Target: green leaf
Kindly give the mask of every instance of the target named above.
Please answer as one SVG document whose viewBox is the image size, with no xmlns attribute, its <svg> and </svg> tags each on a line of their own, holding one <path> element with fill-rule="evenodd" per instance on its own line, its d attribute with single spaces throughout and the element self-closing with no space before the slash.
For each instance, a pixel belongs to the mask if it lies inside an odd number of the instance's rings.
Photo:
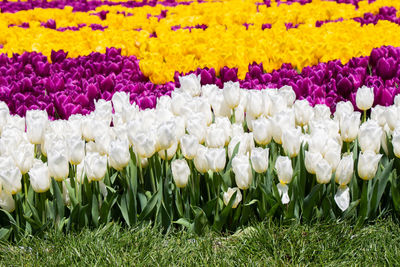
<svg viewBox="0 0 400 267">
<path fill-rule="evenodd" d="M 120 209 L 121 213 L 123 217 L 123 218 L 129 227 L 131 226 L 129 216 L 128 208 L 126 199 L 127 195 L 125 192 L 121 197 L 120 202 L 118 205 Z"/>
<path fill-rule="evenodd" d="M 369 205 L 368 196 L 368 181 L 363 181 L 362 196 L 361 195 L 360 206 L 360 211 L 358 225 L 360 225 L 364 222 L 367 217 Z"/>
<path fill-rule="evenodd" d="M 11 233 L 12 232 L 12 228 L 1 228 L 0 231 L 0 240 L 4 241 L 8 240 Z"/>
<path fill-rule="evenodd" d="M 392 173 L 393 161 L 392 159 L 385 167 L 383 172 L 377 177 L 375 182 L 373 192 L 371 197 L 370 212 L 370 216 L 375 216 L 378 209 L 378 207 L 384 192 L 386 188 L 387 183 L 389 179 L 389 177 Z"/>
<path fill-rule="evenodd" d="M 311 219 L 310 217 L 312 214 L 313 209 L 317 203 L 319 194 L 323 188 L 323 185 L 321 184 L 316 184 L 312 189 L 309 195 L 304 199 L 303 212 L 303 218 L 307 221 L 309 221 Z"/>
<path fill-rule="evenodd" d="M 118 174 L 118 172 L 115 172 L 110 178 L 111 185 L 112 183 L 113 185 Z"/>
<path fill-rule="evenodd" d="M 203 210 L 199 207 L 194 206 L 192 209 L 195 215 L 192 231 L 196 233 L 196 234 L 201 235 L 208 222 L 206 215 Z"/>
<path fill-rule="evenodd" d="M 344 219 L 348 218 L 353 215 L 355 215 L 355 212 L 358 205 L 360 204 L 361 200 L 359 199 L 357 200 L 356 200 L 350 203 L 349 207 L 345 210 L 342 216 Z"/>
<path fill-rule="evenodd" d="M 70 183 L 66 182 L 65 184 L 67 188 L 69 196 L 71 201 L 72 207 L 73 207 L 78 204 L 78 202 L 75 195 L 75 189 L 73 188 L 72 187 Z"/>
<path fill-rule="evenodd" d="M 159 201 L 160 201 L 160 197 L 159 192 L 158 190 L 149 200 L 146 206 L 140 214 L 138 219 L 141 221 L 148 219 L 151 214 Z"/>
<path fill-rule="evenodd" d="M 93 194 L 92 197 L 91 209 L 92 219 L 95 226 L 98 227 L 99 223 L 99 206 L 97 196 L 97 194 Z"/>
<path fill-rule="evenodd" d="M 58 220 L 62 220 L 62 219 L 64 216 L 64 204 L 62 194 L 59 187 L 57 182 L 52 177 L 52 183 L 53 191 L 55 199 L 53 204 L 54 206 L 54 213 L 59 216 Z"/>
<path fill-rule="evenodd" d="M 215 220 L 213 225 L 213 229 L 216 231 L 220 232 L 225 224 L 230 212 L 232 209 L 233 204 L 236 199 L 237 192 L 235 192 L 230 199 L 229 203 L 226 205 L 218 217 L 216 215 Z"/>
<path fill-rule="evenodd" d="M 181 218 L 176 221 L 173 221 L 174 224 L 177 224 L 182 225 L 187 228 L 189 229 L 191 228 L 191 224 L 189 220 L 185 218 Z"/>
<path fill-rule="evenodd" d="M 234 149 L 231 157 L 230 160 L 229 160 L 225 170 L 229 171 L 231 168 L 233 158 L 236 156 L 239 150 L 240 142 L 238 142 L 235 147 Z"/>
</svg>

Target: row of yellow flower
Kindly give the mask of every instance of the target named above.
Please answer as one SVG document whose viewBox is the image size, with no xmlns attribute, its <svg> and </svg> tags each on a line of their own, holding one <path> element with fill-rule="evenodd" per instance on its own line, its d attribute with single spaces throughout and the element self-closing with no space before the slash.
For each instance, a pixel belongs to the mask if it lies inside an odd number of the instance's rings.
<svg viewBox="0 0 400 267">
<path fill-rule="evenodd" d="M 400 10 L 400 0 L 383 0 L 370 4 L 364 1 L 357 10 L 351 5 L 320 1 L 315 1 L 311 4 L 273 5 L 269 9 L 265 6 L 256 6 L 254 2 L 234 0 L 227 2 L 194 3 L 172 7 L 158 5 L 154 7 L 127 8 L 120 6 L 102 6 L 91 12 L 72 12 L 71 6 L 64 9 L 40 9 L 0 14 L 0 42 L 3 46 L 0 52 L 9 54 L 27 51 L 37 51 L 49 56 L 52 50 L 64 49 L 72 57 L 89 54 L 94 51 L 104 52 L 106 47 L 120 47 L 125 55 L 136 55 L 140 60 L 140 66 L 145 75 L 149 76 L 154 83 L 161 83 L 172 80 L 175 71 L 186 72 L 201 67 L 212 67 L 218 69 L 224 66 L 238 67 L 241 79 L 246 74 L 248 64 L 254 61 L 263 63 L 267 71 L 279 68 L 282 63 L 291 63 L 298 68 L 335 59 L 341 59 L 344 63 L 352 57 L 369 54 L 372 48 L 384 45 L 400 46 L 399 25 L 382 20 L 376 25 L 368 25 L 361 27 L 359 23 L 351 20 L 326 24 L 319 28 L 315 27 L 315 22 L 319 20 L 332 20 L 340 18 L 346 19 L 361 16 L 366 12 L 377 13 L 381 6 L 393 6 Z M 103 31 L 93 31 L 87 26 L 78 31 L 70 31 L 60 32 L 42 27 L 39 23 L 55 18 L 58 27 L 76 26 L 80 23 L 93 24 L 101 24 L 109 27 Z M 171 25 L 194 26 L 198 24 L 205 24 L 209 27 L 204 31 L 199 29 L 171 31 Z M 147 18 L 147 14 L 159 15 L 162 10 L 168 10 L 167 17 L 159 21 L 156 17 Z M 102 10 L 108 10 L 107 19 L 103 21 L 97 16 L 89 15 Z M 28 21 L 31 28 L 7 27 L 11 24 L 20 24 Z M 285 23 L 301 24 L 297 29 L 286 30 Z M 265 23 L 273 24 L 272 29 L 262 30 L 261 25 Z M 247 31 L 242 23 L 253 23 Z M 116 11 L 134 14 L 132 16 L 123 16 Z M 149 38 L 149 34 L 155 32 L 158 38 Z M 140 27 L 143 31 L 134 31 Z"/>
</svg>

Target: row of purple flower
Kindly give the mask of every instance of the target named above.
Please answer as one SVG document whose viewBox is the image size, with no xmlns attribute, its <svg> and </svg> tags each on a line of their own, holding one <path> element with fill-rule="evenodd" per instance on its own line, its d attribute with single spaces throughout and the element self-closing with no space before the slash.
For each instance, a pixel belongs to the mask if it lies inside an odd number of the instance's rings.
<svg viewBox="0 0 400 267">
<path fill-rule="evenodd" d="M 148 78 L 144 76 L 139 67 L 139 61 L 133 56 L 121 56 L 121 49 L 109 48 L 105 54 L 94 53 L 76 58 L 67 58 L 67 54 L 62 51 L 52 52 L 50 64 L 43 54 L 34 52 L 30 53 L 26 52 L 9 58 L 4 54 L 0 55 L 0 100 L 7 103 L 12 113 L 24 116 L 28 109 L 46 109 L 51 118 L 67 118 L 72 114 L 80 113 L 87 114 L 94 109 L 94 100 L 102 98 L 109 100 L 116 91 L 124 91 L 130 94 L 130 102 L 136 102 L 142 109 L 155 107 L 157 97 L 168 94 L 176 87 L 180 87 L 178 77 L 185 74 L 175 73 L 175 84 L 171 82 L 166 84 L 159 85 L 151 83 Z M 374 104 L 389 105 L 393 103 L 394 96 L 400 92 L 398 86 L 400 82 L 400 48 L 387 47 L 373 49 L 370 56 L 354 58 L 344 65 L 338 60 L 307 67 L 300 72 L 288 64 L 284 64 L 281 68 L 265 74 L 262 64 L 250 64 L 244 80 L 238 80 L 236 68 L 225 67 L 220 70 L 218 76 L 214 69 L 198 69 L 193 72 L 201 76 L 201 84 L 215 84 L 222 88 L 225 81 L 239 81 L 242 88 L 254 89 L 269 88 L 279 88 L 285 85 L 292 86 L 298 99 L 306 99 L 313 105 L 322 103 L 330 106 L 333 112 L 338 101 L 349 100 L 355 105 L 356 90 L 363 85 L 374 87 L 375 99 Z"/>
</svg>

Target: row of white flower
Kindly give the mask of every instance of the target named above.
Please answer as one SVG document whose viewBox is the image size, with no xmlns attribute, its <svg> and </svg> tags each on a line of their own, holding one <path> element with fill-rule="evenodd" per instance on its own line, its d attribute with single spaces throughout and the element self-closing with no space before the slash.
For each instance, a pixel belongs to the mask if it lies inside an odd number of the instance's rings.
<svg viewBox="0 0 400 267">
<path fill-rule="evenodd" d="M 102 181 L 109 166 L 120 171 L 130 162 L 130 146 L 139 158 L 143 169 L 147 164 L 147 159 L 158 153 L 161 158 L 175 159 L 170 163 L 176 187 L 186 187 L 190 173 L 188 162 L 192 160 L 198 172 L 218 172 L 224 169 L 228 158 L 232 157 L 233 150 L 240 141 L 239 150 L 232 163 L 237 188 L 231 188 L 223 195 L 226 204 L 234 192 L 238 192 L 234 208 L 242 200 L 240 190 L 246 190 L 252 182 L 252 170 L 263 174 L 268 168 L 270 155 L 267 146 L 272 140 L 281 145 L 286 156 L 278 156 L 274 166 L 279 179 L 278 189 L 284 203 L 290 202 L 287 184 L 292 181 L 293 169 L 290 158 L 297 156 L 302 143 L 308 143 L 308 149 L 305 153 L 305 165 L 308 172 L 314 174 L 319 183 L 328 183 L 334 172 L 339 188 L 335 198 L 339 207 L 344 210 L 348 207 L 350 198 L 348 186 L 354 170 L 352 154 L 341 154 L 343 142 L 353 142 L 357 137 L 361 150 L 357 165 L 360 178 L 367 180 L 374 177 L 381 155 L 380 148 L 387 150 L 386 133 L 393 137 L 392 141 L 395 155 L 400 157 L 400 98 L 396 97 L 394 105 L 389 107 L 379 106 L 372 108 L 370 119 L 361 124 L 361 112 L 355 112 L 350 102 L 338 103 L 334 115 L 326 105 L 311 106 L 306 100 L 296 100 L 296 96 L 291 87 L 285 86 L 279 89 L 251 90 L 240 89 L 238 83 L 227 82 L 222 90 L 214 85 L 200 86 L 199 78 L 192 74 L 181 78 L 181 87 L 172 92 L 171 96 L 164 96 L 159 99 L 155 109 L 139 110 L 135 104 L 130 104 L 128 95 L 123 92 L 115 93 L 111 101 L 100 100 L 95 103 L 95 111 L 86 116 L 73 115 L 67 120 L 50 121 L 45 111 L 33 110 L 27 111 L 26 118 L 10 115 L 6 104 L 0 102 L 0 207 L 12 211 L 15 205 L 12 195 L 20 191 L 22 176 L 28 174 L 31 186 L 37 192 L 46 192 L 50 186 L 50 176 L 59 181 L 68 182 L 70 164 L 77 166 L 77 181 L 82 180 L 84 173 L 90 181 Z M 357 105 L 362 111 L 371 108 L 374 97 L 372 89 L 363 86 L 357 93 Z M 41 154 L 48 159 L 44 163 L 40 158 Z M 64 192 L 64 198 L 68 203 L 68 194 Z M 174 157 L 178 149 L 180 158 Z"/>
</svg>

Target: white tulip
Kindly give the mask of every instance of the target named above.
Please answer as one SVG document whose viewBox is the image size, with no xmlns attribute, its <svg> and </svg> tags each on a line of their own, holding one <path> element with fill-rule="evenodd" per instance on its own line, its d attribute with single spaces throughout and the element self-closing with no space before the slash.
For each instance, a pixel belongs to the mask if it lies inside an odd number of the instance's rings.
<svg viewBox="0 0 400 267">
<path fill-rule="evenodd" d="M 367 151 L 365 152 L 360 152 L 358 160 L 358 167 L 357 165 L 358 173 L 359 177 L 364 180 L 370 180 L 375 177 L 382 154 L 376 154 L 372 151 Z"/>
<path fill-rule="evenodd" d="M 190 173 L 190 169 L 186 160 L 184 159 L 180 159 L 172 161 L 171 165 L 172 175 L 175 183 L 177 187 L 182 188 L 184 188 L 187 184 L 189 179 Z"/>
<path fill-rule="evenodd" d="M 341 137 L 344 142 L 350 142 L 354 141 L 358 134 L 360 122 L 360 115 L 362 115 L 358 112 L 354 112 L 349 115 L 343 116 L 340 120 L 340 131 Z"/>
<path fill-rule="evenodd" d="M 231 115 L 231 110 L 226 102 L 222 92 L 221 90 L 217 91 L 214 91 L 212 95 L 210 97 L 210 103 L 212 107 L 214 114 L 217 117 L 230 117 Z"/>
<path fill-rule="evenodd" d="M 344 117 L 351 115 L 354 111 L 354 108 L 351 102 L 349 101 L 345 102 L 341 101 L 342 102 L 338 102 L 336 106 L 336 110 L 334 114 L 334 119 L 340 122 L 340 120 Z"/>
<path fill-rule="evenodd" d="M 165 154 L 165 150 L 160 150 L 158 153 L 161 158 L 161 159 L 165 160 L 171 160 L 174 156 L 176 153 L 178 147 L 178 143 L 176 140 L 171 146 L 171 147 L 167 149 L 167 159 L 166 159 Z"/>
<path fill-rule="evenodd" d="M 225 135 L 225 131 L 221 128 L 216 125 L 217 124 L 212 124 L 211 126 L 207 128 L 206 137 L 206 146 L 207 146 L 211 148 L 220 148 L 224 147 L 226 138 Z"/>
<path fill-rule="evenodd" d="M 245 107 L 243 105 L 239 104 L 234 110 L 235 120 L 236 123 L 243 123 L 245 120 Z"/>
<path fill-rule="evenodd" d="M 240 97 L 240 90 L 239 83 L 237 82 L 233 82 L 229 81 L 229 82 L 224 83 L 223 94 L 225 101 L 229 107 L 230 108 L 232 109 L 237 107 L 239 105 Z"/>
<path fill-rule="evenodd" d="M 199 146 L 199 142 L 197 138 L 195 136 L 186 134 L 180 138 L 180 145 L 181 151 L 183 155 L 186 159 L 191 160 L 196 156 L 197 150 Z"/>
<path fill-rule="evenodd" d="M 94 118 L 95 120 L 104 122 L 105 124 L 109 126 L 112 120 L 112 103 L 103 99 L 98 99 L 100 100 L 95 101 L 95 109 L 93 113 L 94 113 Z"/>
<path fill-rule="evenodd" d="M 47 153 L 48 165 L 50 176 L 54 178 L 57 181 L 61 181 L 65 178 L 68 177 L 69 171 L 68 151 L 65 142 L 62 140 L 54 140 L 47 149 Z"/>
<path fill-rule="evenodd" d="M 332 174 L 332 168 L 331 166 L 326 160 L 322 159 L 316 163 L 315 173 L 316 171 L 316 179 L 318 183 L 322 184 L 326 184 L 330 182 Z"/>
<path fill-rule="evenodd" d="M 288 194 L 288 186 L 286 184 L 278 183 L 277 186 L 278 192 L 281 197 L 281 200 L 282 204 L 288 204 L 290 202 L 290 198 Z"/>
<path fill-rule="evenodd" d="M 278 176 L 278 178 L 281 184 L 287 184 L 291 182 L 293 174 L 292 164 L 290 158 L 282 156 L 279 156 L 276 160 L 275 164 L 275 168 Z"/>
<path fill-rule="evenodd" d="M 296 95 L 292 87 L 287 85 L 284 85 L 286 86 L 282 86 L 278 91 L 278 94 L 283 97 L 284 100 L 285 98 L 286 104 L 286 105 L 291 108 L 296 99 Z"/>
<path fill-rule="evenodd" d="M 374 100 L 374 92 L 372 87 L 363 86 L 357 90 L 356 97 L 356 104 L 359 109 L 364 111 L 369 109 L 372 107 Z"/>
<path fill-rule="evenodd" d="M 282 137 L 282 146 L 287 155 L 292 158 L 297 156 L 300 150 L 301 142 L 301 138 L 302 134 L 300 128 L 291 128 L 293 129 L 288 129 L 283 132 Z"/>
<path fill-rule="evenodd" d="M 281 144 L 282 142 L 282 134 L 288 129 L 294 128 L 295 126 L 295 119 L 293 111 L 281 111 L 273 116 L 272 120 L 273 124 L 272 132 L 273 134 L 273 138 L 276 143 Z"/>
<path fill-rule="evenodd" d="M 196 155 L 194 158 L 194 163 L 195 167 L 200 173 L 204 173 L 208 171 L 209 169 L 208 161 L 206 156 L 208 149 L 202 145 L 199 145 L 197 150 Z"/>
<path fill-rule="evenodd" d="M 196 114 L 187 120 L 186 129 L 189 134 L 195 136 L 199 141 L 199 143 L 204 143 L 206 135 L 206 128 L 207 126 L 206 121 L 203 115 L 201 114 Z"/>
<path fill-rule="evenodd" d="M 319 121 L 321 121 L 330 120 L 331 116 L 331 112 L 329 107 L 326 105 L 322 104 L 318 104 L 314 106 L 314 115 L 313 119 Z"/>
<path fill-rule="evenodd" d="M 27 134 L 29 141 L 33 144 L 40 144 L 43 142 L 44 134 L 48 121 L 48 116 L 46 111 L 38 110 L 28 110 L 26 113 L 26 126 Z"/>
<path fill-rule="evenodd" d="M 201 85 L 200 83 L 201 77 L 200 75 L 196 76 L 194 73 L 188 75 L 179 77 L 179 82 L 181 86 L 180 89 L 188 94 L 192 96 L 196 96 L 200 94 L 201 92 Z"/>
<path fill-rule="evenodd" d="M 69 155 L 68 153 L 69 162 L 74 165 L 78 165 L 83 159 L 85 155 L 85 141 L 80 138 L 82 137 L 78 136 L 71 136 L 71 137 L 67 139 L 68 151 Z"/>
<path fill-rule="evenodd" d="M 135 150 L 136 153 L 142 158 L 150 158 L 156 151 L 156 138 L 155 134 L 152 130 L 151 132 L 140 132 L 135 136 L 134 137 L 133 142 Z"/>
<path fill-rule="evenodd" d="M 371 119 L 374 120 L 382 127 L 386 124 L 386 116 L 385 118 L 386 107 L 379 105 L 377 105 L 371 109 Z M 397 117 L 397 114 L 396 115 Z"/>
<path fill-rule="evenodd" d="M 98 153 L 88 153 L 85 158 L 84 161 L 84 169 L 87 177 L 89 181 L 99 181 L 103 179 L 107 171 L 107 156 L 103 155 L 101 155 Z"/>
<path fill-rule="evenodd" d="M 2 101 L 0 101 L 0 134 L 2 131 L 3 127 L 7 124 L 8 118 L 10 115 L 9 109 L 6 103 Z"/>
<path fill-rule="evenodd" d="M 237 208 L 242 199 L 242 195 L 240 189 L 236 187 L 232 188 L 229 187 L 227 191 L 228 192 L 224 192 L 223 197 L 224 204 L 227 206 L 229 203 L 231 199 L 235 192 L 236 192 L 236 196 L 234 201 L 232 205 L 232 208 Z"/>
<path fill-rule="evenodd" d="M 236 154 L 244 154 L 248 153 L 255 147 L 253 137 L 253 133 L 245 133 L 239 136 L 234 136 L 231 140 L 228 146 L 228 157 L 231 158 L 234 150 L 237 144 L 240 143 L 239 146 L 238 153 Z"/>
<path fill-rule="evenodd" d="M 393 151 L 396 157 L 400 158 L 400 127 L 397 127 L 393 133 L 393 136 L 392 141 Z"/>
<path fill-rule="evenodd" d="M 40 193 L 41 193 L 45 192 L 49 190 L 51 184 L 51 180 L 47 163 L 43 163 L 41 160 L 37 159 L 36 158 L 32 167 L 29 171 L 29 174 L 30 184 L 35 192 Z"/>
<path fill-rule="evenodd" d="M 113 96 L 112 97 L 112 104 L 115 111 L 115 113 L 122 113 L 126 110 L 129 105 L 130 107 L 130 94 L 125 92 L 115 92 Z"/>
<path fill-rule="evenodd" d="M 354 163 L 353 159 L 352 154 L 343 157 L 339 163 L 336 170 L 335 179 L 336 183 L 337 183 L 341 186 L 347 185 L 351 180 L 353 173 L 354 167 Z"/>
<path fill-rule="evenodd" d="M 295 101 L 294 105 L 294 109 L 295 115 L 296 124 L 300 126 L 304 126 L 307 125 L 314 115 L 314 111 L 313 109 L 307 100 L 303 99 L 305 100 L 299 100 Z"/>
<path fill-rule="evenodd" d="M 224 169 L 225 168 L 226 160 L 226 153 L 224 148 L 209 148 L 205 156 L 207 160 L 209 169 L 214 172 L 218 172 Z"/>
<path fill-rule="evenodd" d="M 14 211 L 15 209 L 15 201 L 13 198 L 11 193 L 4 190 L 2 191 L 0 191 L 0 207 L 10 213 Z"/>
<path fill-rule="evenodd" d="M 361 151 L 365 152 L 366 151 L 372 151 L 376 153 L 378 153 L 380 149 L 381 145 L 381 138 L 383 133 L 382 128 L 374 121 L 372 119 L 361 125 L 358 135 L 358 139 L 360 147 L 361 147 Z"/>
<path fill-rule="evenodd" d="M 252 176 L 252 171 L 248 155 L 237 155 L 233 158 L 232 163 L 232 169 L 235 175 L 235 180 L 237 185 L 239 189 L 245 190 L 249 188 L 252 182 L 253 177 Z"/>
<path fill-rule="evenodd" d="M 266 145 L 270 143 L 272 139 L 273 129 L 272 121 L 262 116 L 257 119 L 252 121 L 253 132 L 253 136 L 256 143 L 260 145 Z"/>
<path fill-rule="evenodd" d="M 251 163 L 254 170 L 258 173 L 264 173 L 268 169 L 269 159 L 269 148 L 264 149 L 259 147 L 258 147 L 251 149 Z"/>
<path fill-rule="evenodd" d="M 263 112 L 264 108 L 263 101 L 263 99 L 261 91 L 255 90 L 250 90 L 248 96 L 247 101 L 247 105 L 246 110 L 252 117 L 256 118 L 260 116 Z"/>
<path fill-rule="evenodd" d="M 349 188 L 346 186 L 339 186 L 337 192 L 334 197 L 336 203 L 341 210 L 344 211 L 349 207 L 350 201 L 350 195 Z"/>
<path fill-rule="evenodd" d="M 305 165 L 307 172 L 309 172 L 311 174 L 316 174 L 317 164 L 319 161 L 323 159 L 321 154 L 318 152 L 305 151 Z"/>
<path fill-rule="evenodd" d="M 17 147 L 16 146 L 12 152 L 12 156 L 14 160 L 15 164 L 20 170 L 22 174 L 26 174 L 29 170 L 32 167 L 35 155 L 34 149 L 34 145 L 30 143 L 25 142 L 21 142 Z"/>
<path fill-rule="evenodd" d="M 21 178 L 22 180 L 22 175 L 19 169 L 15 166 L 14 162 L 10 156 L 1 156 L 0 159 L 0 183 L 2 184 L 3 190 L 8 192 L 12 194 L 16 194 L 17 192 L 21 191 L 22 187 Z"/>
<path fill-rule="evenodd" d="M 110 145 L 109 154 L 109 160 L 111 167 L 112 167 L 117 170 L 120 171 L 124 168 L 129 164 L 130 158 L 129 143 L 127 139 L 122 140 L 118 139 L 117 140 L 111 141 Z"/>
</svg>

